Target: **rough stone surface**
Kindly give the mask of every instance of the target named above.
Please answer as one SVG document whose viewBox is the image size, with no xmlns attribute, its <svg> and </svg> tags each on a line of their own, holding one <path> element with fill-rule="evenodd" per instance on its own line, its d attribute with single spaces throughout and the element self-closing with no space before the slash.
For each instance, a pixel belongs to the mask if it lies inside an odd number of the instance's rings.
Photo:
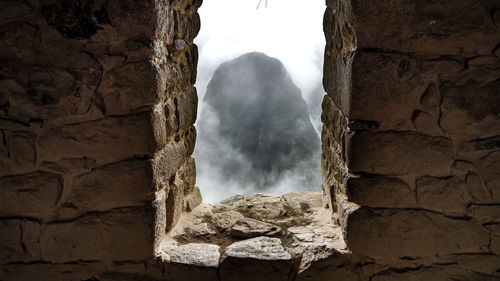
<svg viewBox="0 0 500 281">
<path fill-rule="evenodd" d="M 322 170 L 324 198 L 319 209 L 319 195 L 291 194 L 283 196 L 257 195 L 246 198 L 238 196 L 214 206 L 203 204 L 195 186 L 193 151 L 195 141 L 197 45 L 192 44 L 201 24 L 197 11 L 201 0 L 17 1 L 0 1 L 0 280 L 8 280 L 308 280 L 499 280 L 500 249 L 499 102 L 500 47 L 499 40 L 500 8 L 496 0 L 473 1 L 389 0 L 328 0 L 323 24 L 326 38 L 323 85 L 327 92 L 322 105 Z M 286 259 L 264 260 L 256 258 L 261 247 L 254 243 L 246 258 L 228 256 L 216 266 L 217 252 L 242 242 L 228 234 L 232 224 L 244 217 L 271 223 L 283 229 L 278 238 L 262 238 Z M 198 265 L 161 261 L 161 242 L 174 240 L 185 250 L 176 255 Z"/>
<path fill-rule="evenodd" d="M 219 247 L 222 257 L 220 262 L 213 267 L 197 265 L 192 262 L 181 263 L 173 262 L 169 264 L 171 270 L 182 272 L 194 277 L 190 272 L 197 272 L 207 270 L 211 268 L 216 271 L 221 280 L 235 280 L 240 277 L 246 280 L 259 279 L 265 276 L 274 280 L 289 280 L 288 278 L 299 277 L 301 272 L 313 267 L 322 268 L 323 260 L 329 260 L 330 256 L 345 257 L 348 253 L 342 236 L 341 229 L 331 218 L 331 212 L 322 205 L 320 193 L 307 192 L 288 193 L 282 196 L 270 195 L 258 195 L 247 198 L 240 196 L 234 196 L 214 205 L 203 203 L 192 210 L 192 212 L 183 214 L 174 228 L 167 233 L 162 242 L 162 250 L 160 254 L 167 260 L 174 256 L 184 256 L 195 245 L 204 245 L 208 247 Z M 249 218 L 256 214 L 248 211 L 249 202 L 253 206 L 265 206 L 270 202 L 290 201 L 293 197 L 297 202 L 289 202 L 280 207 L 288 211 L 277 217 L 267 217 L 265 222 Z M 333 258 L 338 260 L 338 266 L 351 266 L 348 258 Z M 262 208 L 259 212 L 264 215 L 267 208 Z M 206 276 L 212 276 L 214 272 L 208 271 Z M 269 207 L 269 212 L 274 213 L 274 209 Z M 354 268 L 348 272 L 356 272 Z M 298 210 L 305 210 L 301 214 Z M 190 261 L 187 257 L 183 260 Z"/>
<path fill-rule="evenodd" d="M 171 263 L 175 263 L 188 265 L 192 265 L 200 267 L 217 267 L 219 264 L 220 253 L 219 252 L 219 246 L 215 245 L 200 243 L 192 243 L 184 245 L 162 245 L 162 258 Z"/>
<path fill-rule="evenodd" d="M 497 225 L 499 197 L 498 157 L 499 107 L 498 82 L 500 62 L 498 58 L 498 1 L 397 1 L 329 0 L 324 20 L 326 41 L 323 85 L 328 93 L 323 102 L 322 160 L 323 188 L 327 200 L 340 224 L 352 259 L 360 263 L 356 276 L 341 275 L 341 270 L 336 271 L 340 280 L 494 280 L 499 278 L 498 266 L 488 267 L 490 257 L 496 259 L 498 230 Z M 330 280 L 319 272 L 309 276 L 312 280 Z M 328 277 L 335 280 L 335 272 Z"/>
<path fill-rule="evenodd" d="M 258 237 L 250 239 L 237 242 L 232 244 L 226 248 L 224 258 L 250 259 L 265 260 L 287 260 L 291 261 L 291 256 L 283 247 L 279 238 L 261 237 Z"/>
<path fill-rule="evenodd" d="M 195 186 L 195 162 L 190 156 L 194 147 L 197 98 L 194 86 L 196 77 L 197 49 L 193 42 L 200 25 L 197 10 L 202 1 L 125 0 L 93 1 L 76 0 L 24 1 L 0 1 L 0 276 L 0 280 L 159 280 L 175 274 L 156 261 L 157 248 L 170 223 L 183 212 L 192 209 L 201 202 L 201 196 Z"/>
<path fill-rule="evenodd" d="M 292 257 L 283 247 L 279 238 L 259 237 L 254 238 L 234 243 L 226 248 L 221 265 L 220 272 L 221 280 L 233 280 L 236 278 L 242 280 L 254 280 L 257 278 L 263 278 L 271 280 L 288 280 L 292 270 Z"/>
<path fill-rule="evenodd" d="M 272 224 L 263 222 L 257 220 L 246 218 L 242 218 L 237 220 L 233 226 L 232 226 L 230 231 L 231 235 L 240 238 L 250 238 L 260 236 L 273 236 L 277 235 L 281 233 L 281 228 Z"/>
</svg>

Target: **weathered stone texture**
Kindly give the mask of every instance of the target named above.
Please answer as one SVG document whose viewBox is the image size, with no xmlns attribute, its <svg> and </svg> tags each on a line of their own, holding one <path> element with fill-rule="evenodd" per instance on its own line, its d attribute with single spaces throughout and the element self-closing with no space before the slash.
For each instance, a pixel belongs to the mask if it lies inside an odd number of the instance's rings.
<svg viewBox="0 0 500 281">
<path fill-rule="evenodd" d="M 194 88 L 198 51 L 192 40 L 198 32 L 200 23 L 197 11 L 202 1 L 141 0 L 137 1 L 68 0 L 18 1 L 0 1 L 0 202 L 0 269 L 0 280 L 155 280 L 163 278 L 163 264 L 158 265 L 153 262 L 159 241 L 167 229 L 167 216 L 179 217 L 181 212 L 192 209 L 201 202 L 201 195 L 195 185 L 195 165 L 191 156 L 197 136 L 193 125 L 196 119 L 197 94 Z M 172 214 L 167 213 L 169 191 L 173 199 Z M 149 268 L 157 268 L 160 273 L 155 273 Z"/>
<path fill-rule="evenodd" d="M 103 213 L 94 213 L 84 216 L 73 221 L 64 221 L 47 224 L 41 233 L 39 238 L 42 258 L 47 261 L 60 262 L 83 260 L 97 260 L 109 262 L 116 260 L 122 260 L 124 256 L 131 260 L 145 260 L 152 257 L 154 236 L 153 231 L 154 227 L 151 212 L 148 208 L 125 208 Z"/>
<path fill-rule="evenodd" d="M 329 0 L 324 23 L 327 42 L 325 54 L 324 84 L 327 94 L 323 102 L 322 164 L 323 168 L 323 189 L 344 231 L 344 237 L 353 259 L 367 264 L 361 268 L 359 277 L 363 280 L 490 280 L 499 279 L 498 266 L 487 267 L 489 257 L 498 262 L 497 253 L 500 182 L 498 178 L 499 110 L 498 80 L 500 65 L 498 50 L 500 29 L 497 22 L 499 5 L 497 1 L 399 1 Z M 465 261 L 463 256 L 475 255 L 475 259 Z"/>
</svg>

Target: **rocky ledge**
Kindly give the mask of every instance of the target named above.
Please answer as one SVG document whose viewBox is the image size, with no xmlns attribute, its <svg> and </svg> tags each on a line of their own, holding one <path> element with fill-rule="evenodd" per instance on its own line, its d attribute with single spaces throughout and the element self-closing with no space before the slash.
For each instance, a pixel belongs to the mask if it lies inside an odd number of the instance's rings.
<svg viewBox="0 0 500 281">
<path fill-rule="evenodd" d="M 171 280 L 300 280 L 310 280 L 313 275 L 316 281 L 321 271 L 326 268 L 338 269 L 337 274 L 351 274 L 346 268 L 349 253 L 343 240 L 340 228 L 331 217 L 331 210 L 323 207 L 321 194 L 313 192 L 302 192 L 300 193 L 289 193 L 282 196 L 263 194 L 257 194 L 246 198 L 241 195 L 234 196 L 213 205 L 203 203 L 181 217 L 176 226 L 168 232 L 162 242 L 159 254 L 162 260 L 168 264 L 169 275 Z"/>
</svg>

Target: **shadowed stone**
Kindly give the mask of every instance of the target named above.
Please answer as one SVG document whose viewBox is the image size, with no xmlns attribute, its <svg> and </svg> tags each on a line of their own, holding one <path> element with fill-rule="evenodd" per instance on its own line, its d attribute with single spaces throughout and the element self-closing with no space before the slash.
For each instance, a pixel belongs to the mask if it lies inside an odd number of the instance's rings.
<svg viewBox="0 0 500 281">
<path fill-rule="evenodd" d="M 254 238 L 234 243 L 226 248 L 220 268 L 220 275 L 221 281 L 232 280 L 272 280 L 283 281 L 288 280 L 288 276 L 292 270 L 292 257 L 283 247 L 280 239 L 276 238 L 261 237 Z"/>
</svg>

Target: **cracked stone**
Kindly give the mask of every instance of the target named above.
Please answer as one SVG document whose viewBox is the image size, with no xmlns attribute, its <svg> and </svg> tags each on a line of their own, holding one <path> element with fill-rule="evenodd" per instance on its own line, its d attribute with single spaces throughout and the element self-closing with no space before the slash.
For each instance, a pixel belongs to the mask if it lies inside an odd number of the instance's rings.
<svg viewBox="0 0 500 281">
<path fill-rule="evenodd" d="M 269 280 L 284 281 L 288 279 L 292 271 L 292 256 L 283 247 L 280 239 L 276 238 L 262 237 L 257 237 L 247 240 L 236 242 L 227 247 L 220 266 L 220 275 L 221 281 L 232 280 L 250 280 Z"/>
<path fill-rule="evenodd" d="M 275 225 L 257 220 L 248 218 L 242 218 L 237 220 L 231 229 L 231 235 L 240 238 L 250 238 L 260 236 L 273 236 L 277 235 L 281 233 L 281 228 Z"/>
<path fill-rule="evenodd" d="M 167 261 L 173 263 L 178 263 L 188 265 L 192 265 L 202 267 L 218 267 L 219 263 L 220 254 L 219 250 L 219 246 L 211 244 L 201 243 L 192 243 L 184 245 L 178 245 L 172 243 L 162 246 L 162 258 Z"/>
</svg>

